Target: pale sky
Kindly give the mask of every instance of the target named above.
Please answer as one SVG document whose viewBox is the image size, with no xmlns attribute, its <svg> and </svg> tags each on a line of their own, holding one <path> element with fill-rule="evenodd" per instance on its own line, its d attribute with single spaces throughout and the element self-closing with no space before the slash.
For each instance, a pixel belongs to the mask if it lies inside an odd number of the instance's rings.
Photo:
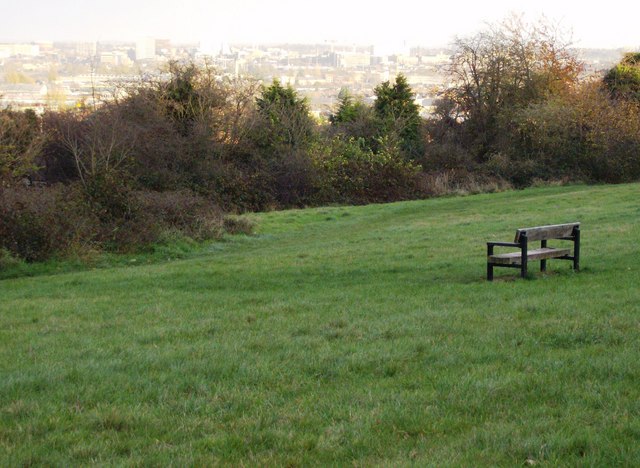
<svg viewBox="0 0 640 468">
<path fill-rule="evenodd" d="M 574 45 L 578 47 L 627 48 L 640 49 L 640 29 L 637 22 L 640 15 L 640 3 L 636 0 L 610 0 L 606 2 L 547 0 L 530 1 L 512 0 L 417 1 L 395 0 L 385 2 L 337 0 L 304 1 L 298 0 L 154 0 L 110 0 L 101 2 L 88 0 L 0 0 L 0 41 L 59 40 L 135 40 L 142 37 L 168 38 L 177 41 L 199 41 L 212 44 L 243 42 L 324 42 L 330 40 L 364 44 L 398 44 L 434 46 L 448 45 L 454 36 L 466 36 L 482 28 L 484 23 L 498 21 L 511 13 L 524 14 L 526 19 L 533 21 L 542 15 L 559 24 L 562 29 L 572 31 Z"/>
</svg>

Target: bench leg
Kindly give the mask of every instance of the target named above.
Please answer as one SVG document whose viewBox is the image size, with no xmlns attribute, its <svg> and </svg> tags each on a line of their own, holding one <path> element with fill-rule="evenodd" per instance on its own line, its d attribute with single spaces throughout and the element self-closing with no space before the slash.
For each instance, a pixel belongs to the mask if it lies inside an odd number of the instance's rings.
<svg viewBox="0 0 640 468">
<path fill-rule="evenodd" d="M 487 263 L 487 280 L 489 281 L 493 281 L 493 264 L 489 263 Z"/>
<path fill-rule="evenodd" d="M 528 249 L 528 241 L 526 233 L 524 233 L 520 236 L 521 252 L 521 277 L 526 279 L 527 269 L 527 263 L 528 259 L 527 255 Z"/>
<path fill-rule="evenodd" d="M 547 264 L 546 263 L 546 259 L 544 259 L 540 261 L 540 271 L 545 273 Z M 542 240 L 541 243 L 541 248 L 546 248 L 547 246 L 547 240 Z"/>
<path fill-rule="evenodd" d="M 580 268 L 579 264 L 580 250 L 580 227 L 575 227 L 573 231 L 574 241 L 574 252 L 573 269 L 577 272 Z"/>
</svg>

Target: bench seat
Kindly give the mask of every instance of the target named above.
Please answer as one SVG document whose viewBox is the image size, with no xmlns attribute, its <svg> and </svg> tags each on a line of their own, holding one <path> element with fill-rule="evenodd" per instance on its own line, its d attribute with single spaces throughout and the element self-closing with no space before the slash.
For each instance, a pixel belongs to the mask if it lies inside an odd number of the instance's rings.
<svg viewBox="0 0 640 468">
<path fill-rule="evenodd" d="M 527 251 L 527 259 L 532 261 L 562 257 L 571 255 L 571 249 L 567 248 L 540 248 Z M 519 265 L 521 262 L 521 252 L 513 252 L 509 253 L 488 256 L 489 261 L 494 264 L 507 265 Z"/>
</svg>

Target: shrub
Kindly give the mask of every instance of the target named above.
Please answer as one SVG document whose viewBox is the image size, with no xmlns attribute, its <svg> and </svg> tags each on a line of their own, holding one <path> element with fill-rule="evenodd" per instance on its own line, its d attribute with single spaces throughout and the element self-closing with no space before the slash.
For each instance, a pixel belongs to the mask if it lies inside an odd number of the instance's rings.
<svg viewBox="0 0 640 468">
<path fill-rule="evenodd" d="M 291 206 L 302 207 L 309 204 L 313 204 L 315 196 L 318 190 L 319 180 L 318 167 L 313 164 L 308 152 L 301 150 L 291 150 L 281 154 L 279 158 L 271 162 L 270 166 L 273 188 L 273 194 L 275 199 L 280 206 Z"/>
<path fill-rule="evenodd" d="M 449 171 L 463 171 L 470 172 L 479 169 L 474 156 L 463 146 L 451 141 L 444 140 L 440 141 L 433 141 L 428 144 L 424 155 L 419 161 L 424 169 L 429 173 L 437 172 L 437 173 Z"/>
<path fill-rule="evenodd" d="M 423 193 L 429 196 L 464 195 L 482 193 L 489 193 L 507 190 L 512 188 L 511 184 L 504 179 L 497 177 L 493 177 L 483 172 L 468 172 L 464 170 L 448 170 L 421 175 L 421 189 Z"/>
<path fill-rule="evenodd" d="M 586 142 L 586 151 L 581 157 L 580 164 L 589 182 L 590 181 L 613 183 L 628 182 L 640 179 L 640 103 L 630 100 L 612 100 L 599 88 L 592 89 L 588 88 L 576 97 L 583 122 L 583 126 L 588 129 L 584 137 Z"/>
<path fill-rule="evenodd" d="M 619 99 L 640 101 L 640 53 L 626 53 L 621 62 L 609 70 L 603 79 L 603 83 L 606 88 L 614 98 Z"/>
<path fill-rule="evenodd" d="M 29 261 L 38 261 L 47 259 L 56 254 L 68 253 L 72 246 L 77 249 L 82 245 L 89 245 L 96 236 L 96 226 L 100 223 L 87 210 L 76 187 L 57 186 L 45 188 L 36 188 L 16 187 L 4 190 L 0 197 L 0 248 L 4 248 L 16 257 Z"/>
<path fill-rule="evenodd" d="M 528 186 L 534 179 L 543 180 L 548 180 L 549 176 L 547 168 L 541 161 L 530 158 L 520 158 L 516 159 L 504 153 L 497 153 L 490 156 L 485 164 L 485 169 L 494 176 L 508 181 L 516 187 L 521 188 Z"/>
<path fill-rule="evenodd" d="M 44 139 L 41 131 L 39 119 L 32 110 L 22 112 L 5 109 L 0 111 L 0 184 L 4 185 L 13 183 L 23 177 L 31 175 L 37 168 L 36 159 L 42 148 Z"/>
<path fill-rule="evenodd" d="M 0 271 L 3 270 L 16 267 L 21 264 L 21 260 L 15 256 L 12 252 L 5 248 L 0 248 Z"/>
<path fill-rule="evenodd" d="M 223 209 L 227 211 L 262 211 L 278 205 L 275 200 L 273 175 L 258 164 L 252 168 L 241 168 L 229 163 L 218 162 L 218 169 L 210 178 L 204 191 L 209 196 Z"/>
<path fill-rule="evenodd" d="M 157 226 L 160 231 L 177 231 L 195 240 L 200 240 L 220 238 L 224 231 L 223 222 L 223 213 L 217 206 L 207 199 L 186 190 L 170 192 L 156 192 L 144 191 L 136 192 L 135 196 L 139 203 L 138 208 L 148 222 Z"/>
<path fill-rule="evenodd" d="M 224 230 L 229 234 L 235 235 L 236 234 L 243 234 L 248 235 L 252 234 L 255 226 L 253 221 L 245 217 L 237 216 L 233 215 L 229 215 L 224 218 L 223 222 Z"/>
<path fill-rule="evenodd" d="M 320 174 L 319 199 L 326 201 L 337 201 L 353 203 L 381 202 L 413 198 L 419 194 L 419 180 L 420 166 L 405 159 L 396 146 L 387 144 L 383 139 L 380 143 L 381 149 L 376 153 L 365 147 L 360 141 L 353 139 L 344 140 L 340 138 L 334 138 L 329 145 L 317 149 L 313 157 Z"/>
<path fill-rule="evenodd" d="M 640 107 L 634 101 L 612 100 L 598 83 L 587 83 L 565 96 L 530 105 L 516 112 L 511 116 L 509 125 L 504 125 L 505 132 L 501 145 L 503 149 L 501 153 L 490 157 L 486 167 L 493 173 L 509 180 L 517 186 L 529 185 L 534 179 L 547 180 L 578 180 L 613 183 L 640 180 Z"/>
<path fill-rule="evenodd" d="M 243 220 L 225 221 L 222 211 L 210 201 L 189 191 L 167 192 L 133 191 L 124 190 L 113 198 L 115 204 L 104 207 L 101 199 L 96 200 L 80 183 L 67 186 L 59 185 L 41 188 L 16 187 L 4 190 L 0 197 L 0 248 L 10 256 L 30 262 L 44 260 L 56 256 L 76 255 L 82 257 L 83 253 L 98 249 L 114 251 L 137 251 L 159 241 L 165 232 L 172 231 L 195 240 L 220 238 L 225 231 L 249 233 L 252 225 Z"/>
</svg>

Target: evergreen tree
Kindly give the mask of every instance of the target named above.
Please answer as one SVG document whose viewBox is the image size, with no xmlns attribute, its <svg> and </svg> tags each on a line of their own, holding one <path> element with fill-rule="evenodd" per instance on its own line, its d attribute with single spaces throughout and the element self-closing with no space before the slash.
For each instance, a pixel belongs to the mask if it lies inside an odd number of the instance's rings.
<svg viewBox="0 0 640 468">
<path fill-rule="evenodd" d="M 307 100 L 298 96 L 296 91 L 289 84 L 285 87 L 275 78 L 271 85 L 263 88 L 260 96 L 256 98 L 258 113 L 265 119 L 266 133 L 262 146 L 278 147 L 283 145 L 294 149 L 306 146 L 312 139 L 314 123 L 309 113 L 309 108 Z"/>
<path fill-rule="evenodd" d="M 380 137 L 397 137 L 400 141 L 401 148 L 409 158 L 414 158 L 420 155 L 423 149 L 420 127 L 421 120 L 418 105 L 414 102 L 415 96 L 404 75 L 398 74 L 393 85 L 388 81 L 382 83 L 374 89 L 376 99 L 374 110 L 380 127 Z"/>
<path fill-rule="evenodd" d="M 329 120 L 331 124 L 335 125 L 343 123 L 355 122 L 365 110 L 365 105 L 361 100 L 354 97 L 347 88 L 342 88 L 338 96 L 338 106 L 336 112 L 329 117 Z"/>
<path fill-rule="evenodd" d="M 614 98 L 618 98 L 631 99 L 640 102 L 640 53 L 627 53 L 620 63 L 608 71 L 603 80 L 604 84 Z"/>
</svg>

